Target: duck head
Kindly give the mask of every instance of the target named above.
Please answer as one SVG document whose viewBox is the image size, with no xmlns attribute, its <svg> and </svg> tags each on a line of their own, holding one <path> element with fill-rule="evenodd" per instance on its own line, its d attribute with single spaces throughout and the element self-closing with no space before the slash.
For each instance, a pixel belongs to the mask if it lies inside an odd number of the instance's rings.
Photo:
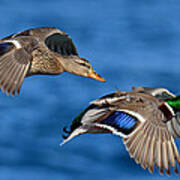
<svg viewBox="0 0 180 180">
<path fill-rule="evenodd" d="M 72 55 L 70 56 L 62 56 L 64 57 L 60 59 L 60 61 L 62 64 L 64 68 L 64 71 L 67 72 L 68 72 L 78 75 L 91 78 L 99 81 L 105 82 L 105 80 L 98 74 L 97 74 L 91 65 L 89 61 L 84 58 L 77 56 Z"/>
</svg>

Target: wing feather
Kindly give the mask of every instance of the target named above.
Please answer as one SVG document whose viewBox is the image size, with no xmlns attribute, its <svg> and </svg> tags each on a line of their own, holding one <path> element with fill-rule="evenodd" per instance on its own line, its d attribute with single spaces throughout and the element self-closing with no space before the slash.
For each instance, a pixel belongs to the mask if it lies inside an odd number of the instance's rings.
<svg viewBox="0 0 180 180">
<path fill-rule="evenodd" d="M 20 77 L 19 82 L 17 86 L 17 93 L 19 96 L 21 86 L 25 76 L 29 68 L 28 66 L 22 65 L 24 66 L 23 69 L 22 73 Z"/>
<path fill-rule="evenodd" d="M 11 95 L 14 96 L 16 91 L 18 82 L 19 82 L 19 77 L 20 79 L 23 69 L 23 68 L 17 65 L 17 68 L 15 73 L 14 74 L 13 81 L 12 79 L 13 83 L 10 84 L 10 88 L 11 87 L 9 90 L 9 94 L 13 94 Z"/>
<path fill-rule="evenodd" d="M 162 158 L 163 162 L 163 166 L 166 170 L 166 172 L 169 176 L 170 174 L 170 169 L 169 165 L 170 163 L 168 157 L 168 151 L 167 142 L 168 138 L 166 132 L 164 131 L 162 131 L 163 143 L 162 142 L 163 148 L 162 147 L 163 155 L 162 157 L 164 158 Z"/>
<path fill-rule="evenodd" d="M 154 167 L 154 161 L 155 161 L 154 157 L 155 153 L 156 141 L 157 129 L 154 129 L 153 133 L 152 134 L 152 139 L 150 147 L 149 161 L 148 165 L 149 164 L 148 170 L 152 173 L 153 173 Z"/>
<path fill-rule="evenodd" d="M 13 69 L 14 65 L 14 62 L 10 62 L 12 63 L 9 63 L 9 66 L 5 66 L 5 68 L 3 68 L 1 72 L 2 72 L 1 75 L 0 79 L 1 77 L 0 85 L 2 89 L 2 93 L 3 92 L 5 91 L 5 87 L 4 87 L 8 79 L 8 75 L 10 74 L 12 69 Z"/>
<path fill-rule="evenodd" d="M 15 95 L 15 91 L 13 91 L 17 89 L 18 81 L 18 80 L 21 75 L 21 71 L 23 71 L 23 70 L 22 66 L 20 66 L 17 64 L 16 63 L 14 73 L 12 74 L 10 83 L 8 85 L 6 89 L 6 91 L 8 95 L 10 94 Z"/>
<path fill-rule="evenodd" d="M 1 85 L 2 87 L 2 92 L 3 92 L 9 88 L 7 88 L 11 83 L 12 78 L 16 69 L 16 64 L 14 61 L 11 65 L 11 66 L 8 70 L 7 72 L 6 70 L 6 74 L 5 72 L 3 77 L 2 75 L 2 79 L 4 79 L 4 80 Z"/>
<path fill-rule="evenodd" d="M 142 156 L 144 152 L 144 144 L 146 140 L 147 134 L 146 132 L 148 128 L 147 123 L 145 127 L 142 131 L 143 131 L 143 135 L 141 141 L 138 143 L 140 143 L 139 150 L 137 156 L 136 158 L 135 156 L 136 162 L 140 163 L 142 160 Z"/>
<path fill-rule="evenodd" d="M 52 51 L 65 56 L 72 55 L 78 55 L 78 54 L 77 50 L 71 38 L 69 38 L 67 34 L 64 34 L 56 32 L 52 34 L 48 34 L 50 35 L 46 37 L 45 42 L 46 46 Z"/>
<path fill-rule="evenodd" d="M 172 147 L 170 140 L 169 142 L 168 140 L 167 145 L 168 157 L 168 161 L 169 161 L 171 166 L 176 167 L 175 159 Z"/>
<path fill-rule="evenodd" d="M 143 168 L 148 168 L 148 169 L 152 174 L 154 167 L 154 163 L 158 169 L 159 167 L 159 171 L 162 175 L 164 173 L 164 169 L 166 169 L 166 173 L 170 176 L 170 166 L 174 166 L 174 171 L 177 173 L 176 161 L 175 160 L 176 158 L 178 164 L 180 161 L 180 157 L 176 146 L 173 138 L 169 133 L 166 128 L 158 127 L 154 125 L 153 125 L 148 121 L 146 121 L 143 126 L 136 131 L 137 132 L 128 137 L 123 139 L 125 146 L 131 157 L 133 157 L 138 164 L 140 163 Z"/>
<path fill-rule="evenodd" d="M 123 140 L 126 145 L 126 146 L 129 150 L 132 149 L 131 151 L 132 151 L 130 155 L 130 157 L 134 157 L 138 152 L 140 143 L 139 144 L 141 137 L 142 139 L 142 135 L 143 131 L 139 131 L 141 132 L 139 133 L 136 131 L 134 135 L 135 136 L 129 136 L 131 137 L 126 139 L 125 137 Z"/>
<path fill-rule="evenodd" d="M 147 139 L 145 143 L 144 150 L 143 158 L 142 163 L 142 167 L 145 169 L 148 165 L 149 151 L 152 139 L 151 136 L 152 135 L 154 130 L 153 130 L 151 127 L 147 133 Z"/>
<path fill-rule="evenodd" d="M 7 95 L 12 94 L 10 95 L 14 95 L 14 93 L 13 91 L 17 89 L 19 90 L 21 88 L 16 86 L 18 85 L 18 86 L 22 84 L 22 81 L 26 75 L 28 69 L 30 65 L 31 57 L 24 49 L 17 49 L 15 48 L 11 50 L 11 51 L 4 55 L 0 56 L 0 87 L 2 90 L 2 92 L 7 92 Z M 23 69 L 23 73 L 21 73 L 21 69 Z M 21 74 L 21 78 L 17 78 L 20 76 Z M 22 58 L 24 59 L 21 59 Z"/>
<path fill-rule="evenodd" d="M 139 136 L 137 132 L 137 136 L 134 136 L 130 139 L 129 137 L 129 141 L 126 142 L 126 145 L 129 151 L 130 153 L 131 151 L 130 156 L 130 157 L 133 156 L 134 152 L 136 148 L 135 149 L 136 146 L 135 145 L 137 141 L 140 136 Z"/>
<path fill-rule="evenodd" d="M 178 164 L 180 165 L 180 157 L 176 146 L 173 138 L 171 136 L 171 141 L 173 149 L 175 156 L 176 159 Z"/>
</svg>

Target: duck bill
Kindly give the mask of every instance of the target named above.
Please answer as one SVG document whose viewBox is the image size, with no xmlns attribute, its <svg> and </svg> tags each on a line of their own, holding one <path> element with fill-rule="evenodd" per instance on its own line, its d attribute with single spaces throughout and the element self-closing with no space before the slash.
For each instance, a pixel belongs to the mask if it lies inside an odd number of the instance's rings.
<svg viewBox="0 0 180 180">
<path fill-rule="evenodd" d="M 87 132 L 87 130 L 80 127 L 76 129 L 65 139 L 64 140 L 60 145 L 61 147 L 63 145 L 75 137 L 81 134 L 83 134 Z"/>
<path fill-rule="evenodd" d="M 94 71 L 93 71 L 89 73 L 88 76 L 90 78 L 100 81 L 104 82 L 107 81 L 98 74 Z"/>
</svg>

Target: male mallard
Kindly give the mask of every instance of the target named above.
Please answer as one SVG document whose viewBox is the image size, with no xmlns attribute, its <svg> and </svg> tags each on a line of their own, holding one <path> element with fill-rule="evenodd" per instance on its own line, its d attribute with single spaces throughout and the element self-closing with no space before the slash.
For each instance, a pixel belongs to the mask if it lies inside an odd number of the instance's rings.
<svg viewBox="0 0 180 180">
<path fill-rule="evenodd" d="M 31 29 L 26 31 L 9 36 L 0 40 L 0 87 L 4 93 L 5 90 L 9 96 L 9 94 L 14 95 L 16 91 L 19 95 L 20 88 L 23 81 L 24 77 L 39 74 L 49 74 L 53 75 L 60 74 L 63 72 L 68 72 L 82 76 L 89 77 L 101 81 L 106 81 L 96 73 L 93 69 L 88 60 L 85 59 L 78 56 L 78 53 L 74 44 L 67 34 L 56 28 L 52 27 L 43 27 L 41 28 Z"/>
<path fill-rule="evenodd" d="M 160 88 L 147 88 L 141 87 L 139 88 L 133 88 L 132 92 L 122 92 L 118 91 L 114 93 L 105 96 L 92 102 L 90 106 L 77 116 L 73 121 L 69 133 L 64 127 L 64 131 L 69 134 L 67 136 L 63 135 L 64 140 L 63 144 L 78 135 L 86 133 L 111 133 L 122 137 L 125 145 L 131 157 L 135 159 L 136 163 L 140 163 L 143 168 L 148 168 L 151 173 L 153 172 L 154 164 L 159 168 L 159 172 L 163 174 L 165 168 L 167 174 L 170 175 L 170 166 L 174 166 L 174 170 L 177 174 L 176 160 L 180 166 L 180 157 L 176 146 L 174 140 L 176 137 L 180 138 L 180 96 L 176 97 L 166 89 Z"/>
</svg>

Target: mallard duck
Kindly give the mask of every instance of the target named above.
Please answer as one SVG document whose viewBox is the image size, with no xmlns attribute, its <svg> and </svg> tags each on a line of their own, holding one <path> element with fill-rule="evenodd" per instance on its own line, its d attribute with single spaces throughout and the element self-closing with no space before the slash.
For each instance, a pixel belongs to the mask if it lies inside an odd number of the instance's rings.
<svg viewBox="0 0 180 180">
<path fill-rule="evenodd" d="M 101 81 L 106 81 L 94 71 L 89 61 L 79 56 L 75 46 L 73 42 L 66 33 L 56 28 L 52 27 L 43 27 L 41 28 L 30 29 L 7 37 L 0 40 L 0 87 L 2 91 L 12 95 L 16 93 L 19 94 L 21 85 L 25 77 L 33 75 L 42 74 L 56 75 L 65 72 L 69 72 L 78 75 L 95 79 Z"/>
<path fill-rule="evenodd" d="M 146 167 L 152 174 L 155 164 L 159 169 L 160 174 L 163 174 L 165 169 L 167 174 L 170 175 L 170 166 L 174 166 L 174 171 L 178 173 L 176 162 L 180 165 L 180 157 L 174 139 L 180 137 L 180 96 L 176 97 L 166 89 L 160 88 L 150 88 L 138 87 L 140 88 L 135 88 L 130 92 L 122 92 L 118 91 L 91 102 L 91 105 L 76 117 L 72 123 L 69 131 L 64 127 L 64 132 L 68 134 L 63 136 L 64 140 L 61 146 L 76 136 L 86 133 L 110 133 L 122 137 L 127 150 L 132 158 L 145 169 Z"/>
</svg>

